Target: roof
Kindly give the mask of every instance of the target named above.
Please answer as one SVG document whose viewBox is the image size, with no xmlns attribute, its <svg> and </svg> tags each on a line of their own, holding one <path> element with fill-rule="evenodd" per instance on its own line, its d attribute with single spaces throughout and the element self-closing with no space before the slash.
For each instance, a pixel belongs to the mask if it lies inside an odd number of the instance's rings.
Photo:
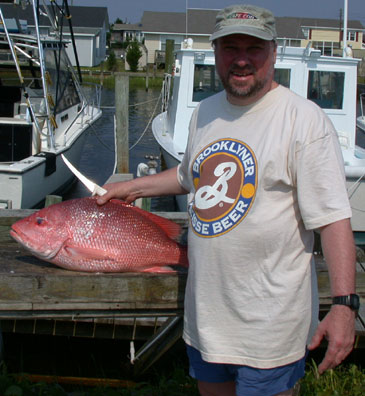
<svg viewBox="0 0 365 396">
<path fill-rule="evenodd" d="M 173 32 L 180 33 L 185 32 L 185 13 L 169 12 L 160 12 L 144 11 L 141 23 L 143 31 L 148 32 Z"/>
<path fill-rule="evenodd" d="M 106 23 L 106 28 L 108 28 L 108 12 L 107 7 L 95 7 L 73 6 L 69 7 L 73 27 L 96 28 L 102 28 Z M 8 19 L 14 18 L 15 19 L 26 20 L 30 26 L 34 26 L 34 15 L 31 6 L 27 5 L 24 10 L 21 6 L 14 6 L 14 4 L 1 4 L 1 8 L 5 18 Z M 50 22 L 48 18 L 42 15 L 40 15 L 39 22 L 40 26 L 50 26 Z M 68 25 L 68 21 L 64 17 L 64 25 Z"/>
<path fill-rule="evenodd" d="M 142 16 L 141 25 L 138 30 L 146 32 L 186 34 L 186 13 L 160 12 L 145 11 Z M 340 21 L 335 19 L 326 19 L 287 17 L 276 17 L 277 32 L 279 38 L 304 38 L 302 31 L 302 27 L 308 27 L 340 29 Z M 188 33 L 195 34 L 210 35 L 214 28 L 216 15 L 219 10 L 197 9 L 188 9 L 187 19 L 188 27 Z M 348 29 L 363 30 L 365 29 L 361 22 L 356 20 L 350 20 L 348 23 Z"/>
<path fill-rule="evenodd" d="M 115 31 L 141 31 L 142 27 L 142 25 L 140 24 L 125 24 L 115 23 L 113 26 L 112 30 Z"/>
</svg>

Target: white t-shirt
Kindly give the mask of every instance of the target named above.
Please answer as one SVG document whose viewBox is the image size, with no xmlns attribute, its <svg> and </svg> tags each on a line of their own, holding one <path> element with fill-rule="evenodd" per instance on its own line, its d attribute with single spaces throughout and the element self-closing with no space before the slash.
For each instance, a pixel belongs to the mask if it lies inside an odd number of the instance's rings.
<svg viewBox="0 0 365 396">
<path fill-rule="evenodd" d="M 312 304 L 316 309 L 319 301 L 312 301 L 316 292 L 310 285 L 315 283 L 312 261 L 313 234 L 311 230 L 352 216 L 346 190 L 342 156 L 334 127 L 319 107 L 279 85 L 251 106 L 234 106 L 228 102 L 224 91 L 201 102 L 192 116 L 188 144 L 184 158 L 178 169 L 178 180 L 189 193 L 190 226 L 188 239 L 189 271 L 185 299 L 184 340 L 200 351 L 204 360 L 211 362 L 238 364 L 262 368 L 270 368 L 294 362 L 304 356 L 307 339 L 311 336 Z"/>
</svg>

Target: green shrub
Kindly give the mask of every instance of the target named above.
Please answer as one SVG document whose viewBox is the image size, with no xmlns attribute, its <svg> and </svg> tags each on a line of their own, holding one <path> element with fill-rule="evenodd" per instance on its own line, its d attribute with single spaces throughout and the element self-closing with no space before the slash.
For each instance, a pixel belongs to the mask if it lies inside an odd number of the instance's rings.
<svg viewBox="0 0 365 396">
<path fill-rule="evenodd" d="M 126 59 L 129 65 L 132 72 L 136 72 L 138 69 L 138 65 L 139 61 L 142 56 L 142 51 L 141 51 L 139 42 L 136 40 L 132 41 L 131 41 L 128 47 L 126 55 Z"/>
</svg>

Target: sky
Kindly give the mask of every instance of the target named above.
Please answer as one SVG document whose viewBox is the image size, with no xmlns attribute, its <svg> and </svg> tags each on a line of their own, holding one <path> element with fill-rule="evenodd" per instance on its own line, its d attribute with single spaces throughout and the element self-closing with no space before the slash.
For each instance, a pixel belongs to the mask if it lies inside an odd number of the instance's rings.
<svg viewBox="0 0 365 396">
<path fill-rule="evenodd" d="M 232 0 L 69 0 L 69 5 L 86 6 L 105 6 L 108 8 L 109 20 L 111 24 L 118 18 L 128 23 L 136 23 L 140 22 L 144 11 L 173 12 L 185 12 L 186 8 L 220 9 L 233 4 L 246 3 L 246 1 Z M 306 17 L 332 19 L 338 19 L 340 15 L 340 8 L 344 9 L 345 0 L 247 0 L 247 3 L 256 5 L 270 9 L 277 16 Z M 348 4 L 348 20 L 359 20 L 365 28 L 365 0 L 347 0 Z"/>
</svg>

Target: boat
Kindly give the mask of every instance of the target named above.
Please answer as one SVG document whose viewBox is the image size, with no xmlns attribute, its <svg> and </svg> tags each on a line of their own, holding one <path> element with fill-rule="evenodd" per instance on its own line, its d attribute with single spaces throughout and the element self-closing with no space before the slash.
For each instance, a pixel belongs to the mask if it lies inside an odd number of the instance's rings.
<svg viewBox="0 0 365 396">
<path fill-rule="evenodd" d="M 323 56 L 319 50 L 310 47 L 291 47 L 284 45 L 278 47 L 275 69 L 275 79 L 278 83 L 287 87 L 296 93 L 317 103 L 324 111 L 332 121 L 337 131 L 344 159 L 348 191 L 353 212 L 352 225 L 354 232 L 365 232 L 365 149 L 357 144 L 356 137 L 358 133 L 365 133 L 365 120 L 364 115 L 357 118 L 357 67 L 360 60 L 350 57 Z M 175 167 L 182 159 L 187 142 L 189 121 L 193 112 L 199 101 L 220 91 L 222 87 L 215 72 L 214 53 L 212 49 L 199 50 L 185 44 L 185 48 L 176 51 L 175 58 L 174 73 L 165 77 L 162 111 L 154 119 L 152 125 L 153 134 L 161 149 L 167 168 Z M 187 206 L 186 196 L 176 196 L 179 210 L 186 211 Z"/>
<path fill-rule="evenodd" d="M 78 166 L 87 131 L 101 115 L 100 103 L 101 89 L 98 85 L 87 87 L 80 83 L 81 73 L 77 74 L 66 53 L 66 46 L 71 45 L 73 40 L 64 40 L 63 33 L 62 15 L 67 21 L 68 11 L 67 1 L 63 1 L 61 6 L 53 2 L 39 6 L 39 1 L 32 0 L 23 4 L 28 14 L 32 13 L 34 20 L 34 28 L 29 28 L 24 20 L 6 17 L 0 6 L 0 68 L 1 72 L 0 91 L 0 208 L 21 209 L 39 207 L 44 201 L 47 195 L 60 194 L 72 185 L 74 177 L 62 160 L 61 154 L 65 155 L 74 165 Z M 49 32 L 44 30 L 44 23 L 40 26 L 39 18 L 48 18 Z"/>
</svg>

